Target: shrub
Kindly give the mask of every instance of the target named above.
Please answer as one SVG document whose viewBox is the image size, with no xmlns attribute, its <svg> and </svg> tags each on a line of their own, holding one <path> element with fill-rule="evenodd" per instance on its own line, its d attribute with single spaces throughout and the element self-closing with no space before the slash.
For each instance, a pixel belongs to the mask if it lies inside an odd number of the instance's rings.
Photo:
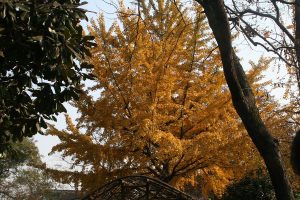
<svg viewBox="0 0 300 200">
<path fill-rule="evenodd" d="M 240 199 L 247 200 L 276 200 L 275 194 L 270 178 L 260 170 L 258 172 L 249 174 L 239 181 L 234 183 L 229 186 L 228 187 L 224 195 L 223 196 L 222 200 L 242 200 Z"/>
</svg>

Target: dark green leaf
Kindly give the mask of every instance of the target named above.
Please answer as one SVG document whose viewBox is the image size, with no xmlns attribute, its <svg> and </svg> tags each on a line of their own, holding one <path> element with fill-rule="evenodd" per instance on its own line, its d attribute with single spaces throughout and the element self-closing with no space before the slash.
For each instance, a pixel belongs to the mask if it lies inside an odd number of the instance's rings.
<svg viewBox="0 0 300 200">
<path fill-rule="evenodd" d="M 43 36 L 41 35 L 37 36 L 30 37 L 32 38 L 32 40 L 41 42 L 43 40 Z"/>
</svg>

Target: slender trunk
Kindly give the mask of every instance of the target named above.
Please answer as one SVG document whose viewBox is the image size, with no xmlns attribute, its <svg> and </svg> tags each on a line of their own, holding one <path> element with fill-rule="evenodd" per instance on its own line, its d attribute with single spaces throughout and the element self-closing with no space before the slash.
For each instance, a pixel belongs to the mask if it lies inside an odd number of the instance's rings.
<svg viewBox="0 0 300 200">
<path fill-rule="evenodd" d="M 195 0 L 202 5 L 209 22 L 209 24 L 217 41 L 221 55 L 225 77 L 231 93 L 233 104 L 249 134 L 253 142 L 263 158 L 269 172 L 276 194 L 277 200 L 293 200 L 294 198 L 292 190 L 289 181 L 287 177 L 278 147 L 278 142 L 272 137 L 261 118 L 255 102 L 255 97 L 248 82 L 244 71 L 240 63 L 239 59 L 234 52 L 231 41 L 231 36 L 229 24 L 224 6 L 223 0 Z"/>
<path fill-rule="evenodd" d="M 295 27 L 295 44 L 297 64 L 296 69 L 296 74 L 298 86 L 299 94 L 300 92 L 300 0 L 295 0 Z"/>
</svg>

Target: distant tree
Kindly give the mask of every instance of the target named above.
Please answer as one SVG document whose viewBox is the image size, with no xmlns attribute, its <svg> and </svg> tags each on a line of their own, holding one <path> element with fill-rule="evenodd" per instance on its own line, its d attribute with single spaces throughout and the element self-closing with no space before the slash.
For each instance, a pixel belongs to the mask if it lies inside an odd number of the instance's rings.
<svg viewBox="0 0 300 200">
<path fill-rule="evenodd" d="M 0 199 L 15 199 L 17 200 L 22 199 L 26 200 L 35 199 L 51 199 L 51 191 L 55 184 L 53 180 L 41 169 L 38 167 L 42 167 L 42 163 L 38 151 L 36 147 L 32 141 L 26 138 L 21 142 L 17 142 L 10 145 L 10 149 L 8 149 L 3 153 L 1 154 L 0 161 Z"/>
<path fill-rule="evenodd" d="M 83 19 L 87 19 L 85 10 L 79 7 L 84 4 L 77 0 L 38 0 L 34 1 L 22 0 L 0 1 L 0 4 L 0 89 L 0 152 L 4 151 L 7 146 L 7 141 L 14 140 L 12 141 L 20 140 L 24 137 L 33 135 L 47 127 L 45 120 L 55 120 L 55 114 L 66 111 L 62 103 L 77 98 L 80 91 L 79 84 L 81 79 L 91 78 L 91 74 L 85 68 L 92 67 L 83 62 L 80 66 L 77 61 L 81 61 L 86 55 L 90 55 L 88 48 L 92 47 L 95 44 L 91 42 L 94 37 L 88 36 L 84 36 L 82 26 L 78 23 Z"/>
<path fill-rule="evenodd" d="M 38 199 L 52 200 L 53 194 L 53 189 L 55 186 L 55 182 L 46 174 L 42 170 L 35 168 L 30 168 L 26 169 L 21 169 L 17 171 L 17 173 L 13 175 L 11 181 L 2 181 L 0 185 L 0 198 L 3 199 L 27 200 Z"/>
<path fill-rule="evenodd" d="M 10 174 L 12 170 L 12 169 L 16 169 L 20 166 L 27 165 L 41 165 L 42 163 L 39 156 L 38 150 L 32 141 L 28 139 L 24 139 L 21 144 L 20 142 L 10 144 L 8 149 L 2 153 L 0 155 L 0 179 L 4 179 L 11 175 Z"/>
</svg>

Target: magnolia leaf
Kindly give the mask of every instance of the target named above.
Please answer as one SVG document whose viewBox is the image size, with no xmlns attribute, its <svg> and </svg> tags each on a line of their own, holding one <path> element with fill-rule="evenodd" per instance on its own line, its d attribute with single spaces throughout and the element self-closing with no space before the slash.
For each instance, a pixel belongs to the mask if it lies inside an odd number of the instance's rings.
<svg viewBox="0 0 300 200">
<path fill-rule="evenodd" d="M 32 39 L 32 40 L 41 42 L 43 40 L 43 36 L 41 35 L 36 36 L 31 37 Z"/>
</svg>

